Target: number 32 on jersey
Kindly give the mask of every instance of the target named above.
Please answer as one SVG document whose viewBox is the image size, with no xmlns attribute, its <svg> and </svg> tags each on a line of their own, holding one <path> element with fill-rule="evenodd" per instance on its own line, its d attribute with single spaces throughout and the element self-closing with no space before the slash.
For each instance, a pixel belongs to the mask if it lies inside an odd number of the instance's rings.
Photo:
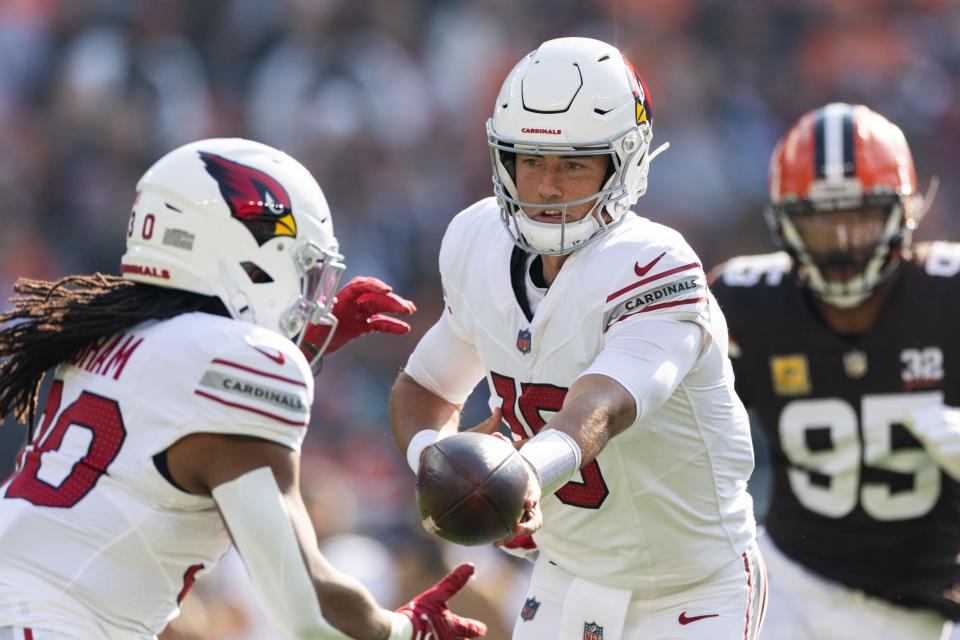
<svg viewBox="0 0 960 640">
<path fill-rule="evenodd" d="M 543 411 L 555 413 L 561 410 L 568 389 L 549 384 L 531 383 L 520 383 L 519 387 L 514 379 L 491 371 L 491 378 L 495 391 L 501 399 L 501 409 L 503 418 L 517 437 L 524 439 L 531 437 L 540 431 L 546 423 L 546 419 L 542 416 Z M 591 509 L 599 509 L 610 492 L 598 464 L 595 460 L 581 467 L 582 482 L 571 480 L 553 494 L 562 502 L 569 506 Z"/>
</svg>

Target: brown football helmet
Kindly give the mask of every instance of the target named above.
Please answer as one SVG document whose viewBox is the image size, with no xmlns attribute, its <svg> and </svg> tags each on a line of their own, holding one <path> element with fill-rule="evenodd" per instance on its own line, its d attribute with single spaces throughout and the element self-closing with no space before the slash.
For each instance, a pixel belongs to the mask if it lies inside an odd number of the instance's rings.
<svg viewBox="0 0 960 640">
<path fill-rule="evenodd" d="M 857 306 L 897 269 L 903 249 L 909 246 L 911 234 L 924 210 L 922 197 L 918 194 L 914 162 L 904 134 L 895 124 L 863 105 L 832 103 L 804 114 L 779 141 L 771 157 L 769 172 L 770 201 L 766 218 L 774 236 L 799 263 L 804 283 L 814 294 L 833 307 L 846 308 Z"/>
</svg>

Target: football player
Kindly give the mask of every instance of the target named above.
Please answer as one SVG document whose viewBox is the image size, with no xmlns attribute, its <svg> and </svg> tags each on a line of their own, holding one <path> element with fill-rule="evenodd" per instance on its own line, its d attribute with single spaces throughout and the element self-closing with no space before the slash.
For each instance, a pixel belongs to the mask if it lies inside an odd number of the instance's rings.
<svg viewBox="0 0 960 640">
<path fill-rule="evenodd" d="M 728 318 L 737 392 L 759 420 L 772 453 L 773 491 L 761 547 L 770 568 L 771 603 L 765 630 L 777 640 L 870 638 L 936 640 L 960 613 L 960 419 L 951 405 L 960 405 L 960 386 L 950 381 L 960 373 L 960 344 L 950 310 L 960 288 L 960 245 L 940 241 L 911 247 L 911 234 L 930 200 L 919 195 L 911 151 L 900 128 L 866 106 L 835 103 L 805 113 L 775 147 L 770 164 L 769 226 L 784 252 L 735 258 L 716 268 L 713 290 Z"/>
<path fill-rule="evenodd" d="M 233 541 L 273 623 L 289 638 L 460 639 L 484 634 L 483 624 L 453 615 L 444 604 L 472 574 L 471 565 L 462 565 L 434 587 L 395 612 L 383 610 L 356 580 L 334 569 L 322 556 L 298 488 L 300 449 L 309 421 L 314 385 L 310 364 L 298 346 L 308 324 L 310 345 L 302 345 L 314 360 L 367 330 L 406 331 L 403 321 L 384 319 L 378 311 L 410 312 L 413 307 L 378 281 L 363 278 L 334 295 L 344 267 L 322 190 L 301 163 L 270 147 L 242 139 L 212 139 L 188 144 L 165 155 L 141 178 L 130 218 L 120 276 L 73 276 L 56 283 L 23 280 L 18 284 L 14 310 L 0 317 L 0 413 L 32 418 L 43 372 L 54 369 L 40 424 L 19 456 L 16 472 L 0 488 L 0 638 L 38 640 L 155 638 L 173 616 L 195 579 L 210 570 Z"/>
<path fill-rule="evenodd" d="M 612 46 L 589 38 L 548 40 L 518 63 L 504 83 L 487 126 L 495 193 L 455 216 L 443 239 L 439 260 L 446 305 L 442 316 L 418 344 L 391 392 L 391 415 L 397 441 L 415 470 L 426 446 L 456 431 L 461 407 L 476 383 L 487 378 L 494 418 L 502 414 L 531 469 L 528 514 L 515 533 L 532 536 L 540 552 L 513 637 L 520 640 L 673 638 L 755 639 L 763 612 L 764 568 L 755 544 L 755 522 L 746 483 L 754 464 L 747 414 L 734 392 L 725 320 L 708 290 L 699 260 L 679 233 L 634 214 L 630 209 L 646 190 L 649 165 L 654 156 L 649 95 L 634 67 Z"/>
</svg>

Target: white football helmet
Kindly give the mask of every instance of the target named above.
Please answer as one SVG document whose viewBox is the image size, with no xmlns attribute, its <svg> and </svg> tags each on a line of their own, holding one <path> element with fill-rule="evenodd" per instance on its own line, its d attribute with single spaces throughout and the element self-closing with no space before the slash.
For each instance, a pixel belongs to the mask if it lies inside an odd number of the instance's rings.
<svg viewBox="0 0 960 640">
<path fill-rule="evenodd" d="M 125 279 L 218 297 L 233 317 L 250 321 L 296 341 L 307 322 L 336 324 L 330 310 L 344 266 L 333 231 L 331 213 L 321 189 L 309 171 L 293 158 L 267 145 L 243 139 L 207 139 L 184 145 L 163 156 L 140 179 L 127 234 L 127 248 L 120 267 Z"/>
<path fill-rule="evenodd" d="M 544 255 L 563 255 L 586 245 L 620 222 L 646 189 L 649 163 L 665 146 L 651 154 L 652 126 L 650 96 L 638 73 L 616 48 L 601 41 L 585 38 L 562 38 L 548 41 L 522 59 L 505 79 L 497 100 L 493 116 L 486 124 L 493 168 L 494 193 L 500 203 L 502 220 L 510 237 L 522 249 Z M 515 179 L 515 157 L 517 150 L 525 154 L 572 156 L 609 155 L 608 174 L 600 191 L 588 197 L 559 204 L 562 214 L 560 224 L 533 221 L 525 213 L 523 208 L 537 205 L 519 200 Z M 568 207 L 593 202 L 593 209 L 580 221 L 567 222 Z"/>
</svg>

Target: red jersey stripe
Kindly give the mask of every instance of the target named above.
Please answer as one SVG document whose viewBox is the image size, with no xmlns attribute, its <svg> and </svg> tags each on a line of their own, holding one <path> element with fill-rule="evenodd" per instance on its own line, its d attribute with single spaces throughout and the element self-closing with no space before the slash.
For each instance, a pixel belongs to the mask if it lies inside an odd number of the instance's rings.
<svg viewBox="0 0 960 640">
<path fill-rule="evenodd" d="M 750 624 L 750 611 L 752 604 L 752 592 L 753 588 L 751 570 L 749 560 L 746 552 L 743 553 L 743 558 L 747 581 L 747 598 L 746 617 L 744 631 L 744 640 L 750 640 L 749 636 Z"/>
<path fill-rule="evenodd" d="M 611 294 L 606 299 L 607 303 L 627 292 L 651 282 L 655 281 L 674 274 L 691 269 L 700 267 L 699 263 L 689 263 L 663 272 L 640 280 L 625 287 Z"/>
<path fill-rule="evenodd" d="M 695 298 L 666 302 L 657 304 L 645 308 L 622 316 L 609 325 L 604 330 L 604 332 L 608 331 L 610 327 L 619 322 L 630 317 L 637 314 L 681 305 L 694 304 L 707 301 L 706 297 Z"/>
<path fill-rule="evenodd" d="M 245 365 L 217 358 L 217 359 L 212 360 L 211 364 L 218 364 L 246 371 L 260 376 L 278 380 L 306 388 L 305 382 L 262 371 Z"/>
<path fill-rule="evenodd" d="M 303 427 L 307 426 L 305 422 L 293 421 L 282 417 L 256 408 L 241 404 L 228 401 L 211 394 L 195 389 L 194 393 L 228 406 L 243 410 L 270 418 L 288 425 Z"/>
<path fill-rule="evenodd" d="M 195 582 L 197 573 L 204 568 L 204 565 L 202 563 L 191 565 L 185 572 L 183 578 L 183 586 L 177 598 L 177 603 L 180 604 L 193 586 Z"/>
</svg>

